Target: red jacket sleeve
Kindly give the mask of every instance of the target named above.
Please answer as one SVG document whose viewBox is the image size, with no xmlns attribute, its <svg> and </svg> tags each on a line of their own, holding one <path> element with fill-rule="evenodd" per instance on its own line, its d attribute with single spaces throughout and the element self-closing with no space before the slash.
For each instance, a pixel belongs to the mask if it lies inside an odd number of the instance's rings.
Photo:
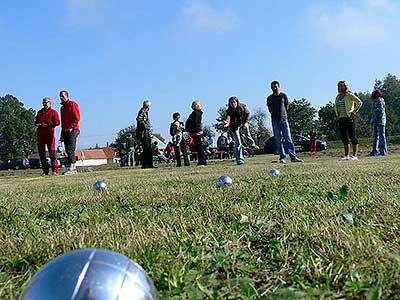
<svg viewBox="0 0 400 300">
<path fill-rule="evenodd" d="M 60 124 L 59 113 L 58 115 L 57 111 L 53 110 L 53 115 L 52 119 L 53 123 L 52 126 L 55 127 L 59 126 Z"/>
<path fill-rule="evenodd" d="M 78 105 L 74 101 L 72 108 L 72 122 L 71 124 L 72 128 L 79 128 L 78 125 L 78 124 L 80 120 L 80 113 Z"/>
</svg>

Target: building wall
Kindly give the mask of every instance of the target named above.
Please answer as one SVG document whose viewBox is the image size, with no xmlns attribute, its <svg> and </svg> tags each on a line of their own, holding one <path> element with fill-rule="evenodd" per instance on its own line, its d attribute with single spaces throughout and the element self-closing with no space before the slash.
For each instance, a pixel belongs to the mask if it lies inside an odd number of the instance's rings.
<svg viewBox="0 0 400 300">
<path fill-rule="evenodd" d="M 76 166 L 80 167 L 85 166 L 96 166 L 100 165 L 107 164 L 107 159 L 89 159 L 85 160 L 77 160 L 76 162 Z"/>
</svg>

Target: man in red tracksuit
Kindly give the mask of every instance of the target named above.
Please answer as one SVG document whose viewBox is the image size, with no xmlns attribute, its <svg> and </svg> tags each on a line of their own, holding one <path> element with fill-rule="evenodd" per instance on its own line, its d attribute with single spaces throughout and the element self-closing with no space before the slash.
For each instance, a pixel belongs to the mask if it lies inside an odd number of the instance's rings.
<svg viewBox="0 0 400 300">
<path fill-rule="evenodd" d="M 70 99 L 67 91 L 64 90 L 60 92 L 61 106 L 61 128 L 62 130 L 61 135 L 61 139 L 64 143 L 66 152 L 68 157 L 68 161 L 69 169 L 63 174 L 68 175 L 77 173 L 75 165 L 76 161 L 75 151 L 77 138 L 80 132 L 79 125 L 80 117 L 80 113 L 79 108 L 76 102 Z"/>
<path fill-rule="evenodd" d="M 55 142 L 55 127 L 60 125 L 60 120 L 57 111 L 51 108 L 51 98 L 47 96 L 43 99 L 43 107 L 37 114 L 35 123 L 37 128 L 38 149 L 42 167 L 43 173 L 42 175 L 49 175 L 49 167 L 46 158 L 46 151 L 45 147 L 47 147 L 51 161 L 52 174 L 57 175 L 58 173 L 58 162 L 56 153 Z"/>
</svg>

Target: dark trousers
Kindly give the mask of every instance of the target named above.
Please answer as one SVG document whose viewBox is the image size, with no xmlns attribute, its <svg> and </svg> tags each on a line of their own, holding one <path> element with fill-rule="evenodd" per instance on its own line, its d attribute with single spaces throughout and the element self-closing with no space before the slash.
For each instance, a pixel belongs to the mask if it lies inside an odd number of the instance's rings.
<svg viewBox="0 0 400 300">
<path fill-rule="evenodd" d="M 358 141 L 356 137 L 355 126 L 355 120 L 350 118 L 340 118 L 339 121 L 339 130 L 341 135 L 341 139 L 344 145 L 348 145 L 349 143 L 349 138 L 351 142 L 354 145 L 358 144 Z"/>
<path fill-rule="evenodd" d="M 42 135 L 38 135 L 38 149 L 39 155 L 41 162 L 41 166 L 44 174 L 48 174 L 49 172 L 49 166 L 46 157 L 46 145 L 48 150 L 51 162 L 51 165 L 52 171 L 58 173 L 58 162 L 56 153 L 55 148 L 55 138 L 54 133 L 50 133 L 52 134 Z"/>
<path fill-rule="evenodd" d="M 70 132 L 63 131 L 63 139 L 65 147 L 65 150 L 67 154 L 68 158 L 68 167 L 72 164 L 76 163 L 76 154 L 75 156 L 76 144 L 78 135 L 78 131 L 77 130 L 73 130 Z"/>
<path fill-rule="evenodd" d="M 197 135 L 196 135 L 191 138 L 193 138 L 195 151 L 196 151 L 198 155 L 197 154 L 198 161 L 197 165 L 207 165 L 207 162 L 205 152 L 201 142 L 201 136 Z"/>
<path fill-rule="evenodd" d="M 140 139 L 141 141 L 143 150 L 142 155 L 142 168 L 149 168 L 153 167 L 153 161 L 151 145 L 151 139 L 150 135 L 148 131 L 145 131 Z"/>
<path fill-rule="evenodd" d="M 191 165 L 190 164 L 187 152 L 187 147 L 185 139 L 182 139 L 178 145 L 174 147 L 175 151 L 175 155 L 176 161 L 177 162 L 176 166 L 179 167 L 181 166 L 181 157 L 180 152 L 182 151 L 184 161 L 184 165 L 187 166 Z"/>
</svg>

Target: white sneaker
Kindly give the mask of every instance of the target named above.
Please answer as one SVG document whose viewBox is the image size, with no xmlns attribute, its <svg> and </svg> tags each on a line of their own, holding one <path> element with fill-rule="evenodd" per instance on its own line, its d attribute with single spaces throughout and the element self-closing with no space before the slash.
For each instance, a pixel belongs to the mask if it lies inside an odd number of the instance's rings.
<svg viewBox="0 0 400 300">
<path fill-rule="evenodd" d="M 356 156 L 352 156 L 351 155 L 350 160 L 354 160 L 352 161 L 357 160 L 358 160 L 358 157 Z"/>
<path fill-rule="evenodd" d="M 340 160 L 350 160 L 350 157 L 348 156 L 344 156 L 343 158 L 342 156 Z"/>
<path fill-rule="evenodd" d="M 279 163 L 281 163 L 285 164 L 286 162 L 286 160 L 285 159 L 281 159 L 280 158 Z"/>
</svg>

